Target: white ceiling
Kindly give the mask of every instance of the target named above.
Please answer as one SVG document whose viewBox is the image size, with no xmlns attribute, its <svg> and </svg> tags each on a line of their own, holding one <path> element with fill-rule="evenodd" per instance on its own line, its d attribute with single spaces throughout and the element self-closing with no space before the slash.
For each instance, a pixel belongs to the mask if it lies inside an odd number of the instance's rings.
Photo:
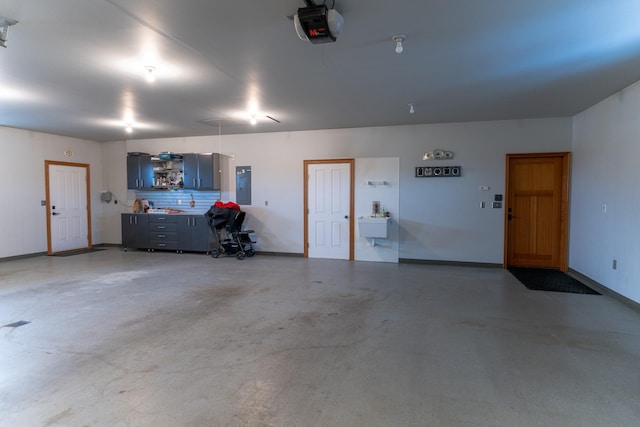
<svg viewBox="0 0 640 427">
<path fill-rule="evenodd" d="M 0 0 L 0 15 L 20 21 L 9 28 L 6 49 L 0 48 L 0 125 L 100 141 L 147 138 L 355 127 L 486 120 L 571 116 L 640 79 L 640 0 L 336 0 L 335 7 L 344 17 L 344 32 L 335 43 L 315 45 L 299 40 L 289 16 L 305 5 L 303 0 L 242 1 L 182 0 Z M 144 80 L 145 64 L 157 67 L 157 80 L 151 85 Z M 396 54 L 391 36 L 405 33 L 404 53 Z M 259 123 L 253 127 L 245 120 L 251 105 L 258 110 Z M 124 122 L 131 122 L 135 130 L 131 136 L 124 133 Z M 409 103 L 415 104 L 415 114 L 409 114 Z"/>
</svg>

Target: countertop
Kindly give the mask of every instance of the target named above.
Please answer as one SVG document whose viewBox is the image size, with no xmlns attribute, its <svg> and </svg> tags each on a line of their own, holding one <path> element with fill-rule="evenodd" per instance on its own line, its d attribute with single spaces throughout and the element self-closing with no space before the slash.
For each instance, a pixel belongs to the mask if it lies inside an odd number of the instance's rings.
<svg viewBox="0 0 640 427">
<path fill-rule="evenodd" d="M 155 209 L 155 211 L 153 212 L 146 212 L 146 214 L 153 215 L 203 215 L 208 211 L 198 210 L 188 210 L 190 211 L 182 210 L 183 211 L 169 210 Z M 124 213 L 128 213 L 130 212 L 126 212 Z M 134 213 L 136 212 L 132 212 L 130 213 Z"/>
</svg>

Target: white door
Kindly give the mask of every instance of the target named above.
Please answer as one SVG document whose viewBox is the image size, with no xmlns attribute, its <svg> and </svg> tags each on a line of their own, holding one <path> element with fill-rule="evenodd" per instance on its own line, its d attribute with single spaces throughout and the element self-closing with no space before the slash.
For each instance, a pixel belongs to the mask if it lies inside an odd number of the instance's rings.
<svg viewBox="0 0 640 427">
<path fill-rule="evenodd" d="M 52 253 L 85 248 L 89 248 L 88 215 L 87 190 L 87 169 L 82 167 L 48 164 L 49 187 L 48 214 L 50 218 L 50 249 Z"/>
<path fill-rule="evenodd" d="M 308 165 L 308 254 L 310 258 L 350 259 L 350 202 L 351 198 L 350 189 L 351 165 L 347 163 L 323 163 Z"/>
</svg>

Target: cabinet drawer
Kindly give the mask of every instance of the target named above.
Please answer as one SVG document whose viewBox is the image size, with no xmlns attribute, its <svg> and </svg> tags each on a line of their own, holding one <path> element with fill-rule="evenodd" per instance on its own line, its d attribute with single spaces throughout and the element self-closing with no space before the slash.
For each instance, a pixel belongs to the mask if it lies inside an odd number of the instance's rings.
<svg viewBox="0 0 640 427">
<path fill-rule="evenodd" d="M 173 240 L 172 241 L 168 240 L 150 240 L 149 243 L 149 248 L 152 249 L 176 250 L 177 250 L 177 241 Z"/>
<path fill-rule="evenodd" d="M 174 225 L 177 221 L 177 219 L 175 216 L 160 214 L 148 214 L 150 224 L 151 223 L 174 223 Z"/>
<path fill-rule="evenodd" d="M 154 241 L 158 241 L 177 242 L 177 233 L 173 232 L 150 232 L 149 235 L 149 240 Z"/>
<path fill-rule="evenodd" d="M 175 233 L 177 230 L 177 225 L 178 224 L 174 223 L 150 222 L 152 223 L 149 223 L 149 230 L 152 232 L 168 232 Z"/>
</svg>

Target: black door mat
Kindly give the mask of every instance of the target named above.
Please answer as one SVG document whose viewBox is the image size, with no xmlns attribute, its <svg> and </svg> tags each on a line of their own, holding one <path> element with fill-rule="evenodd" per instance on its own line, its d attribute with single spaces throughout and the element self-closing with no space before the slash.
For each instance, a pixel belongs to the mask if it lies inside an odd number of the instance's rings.
<svg viewBox="0 0 640 427">
<path fill-rule="evenodd" d="M 511 267 L 507 269 L 526 287 L 531 290 L 537 290 L 558 292 L 588 294 L 601 295 L 599 292 L 595 291 L 572 277 L 558 270 L 539 268 Z"/>
<path fill-rule="evenodd" d="M 91 249 L 84 249 L 76 251 L 72 251 L 68 252 L 53 254 L 50 256 L 65 257 L 72 256 L 74 255 L 90 253 L 95 252 L 103 251 L 106 249 L 99 249 L 93 248 Z"/>
</svg>

